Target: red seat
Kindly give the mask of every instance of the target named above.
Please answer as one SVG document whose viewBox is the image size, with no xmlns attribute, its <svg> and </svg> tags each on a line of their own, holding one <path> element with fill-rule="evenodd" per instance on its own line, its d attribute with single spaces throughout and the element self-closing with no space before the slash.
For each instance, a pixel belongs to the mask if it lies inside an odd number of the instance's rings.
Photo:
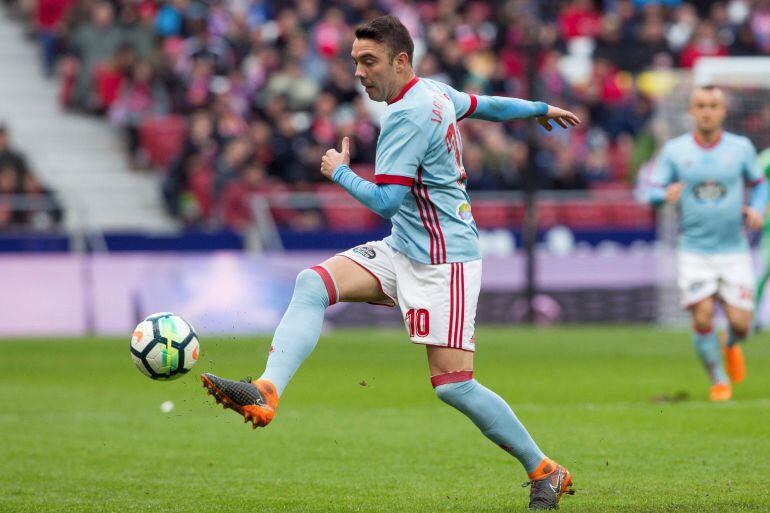
<svg viewBox="0 0 770 513">
<path fill-rule="evenodd" d="M 140 146 L 147 156 L 151 164 L 158 167 L 166 167 L 181 153 L 186 135 L 186 122 L 184 116 L 169 116 L 163 117 L 158 116 L 145 119 L 139 127 L 139 142 Z"/>
<path fill-rule="evenodd" d="M 505 228 L 511 226 L 511 208 L 509 203 L 502 201 L 477 201 L 472 204 L 472 212 L 474 220 L 479 228 Z"/>
<path fill-rule="evenodd" d="M 329 227 L 334 230 L 345 231 L 349 231 L 368 230 L 377 227 L 380 223 L 381 218 L 363 206 L 351 199 L 341 204 L 335 201 L 325 203 L 322 208 L 325 217 Z"/>
<path fill-rule="evenodd" d="M 567 226 L 574 229 L 596 229 L 608 227 L 611 223 L 608 210 L 606 204 L 593 202 L 572 202 L 563 204 L 564 221 Z"/>
<path fill-rule="evenodd" d="M 372 182 L 376 181 L 375 180 L 375 167 L 370 164 L 358 164 L 353 166 L 353 171 L 357 174 L 362 178 Z"/>
<path fill-rule="evenodd" d="M 655 225 L 654 212 L 650 206 L 631 201 L 627 202 L 617 202 L 608 204 L 609 216 L 612 221 L 613 226 L 621 228 L 630 228 L 653 229 Z"/>
<path fill-rule="evenodd" d="M 509 213 L 511 225 L 515 228 L 519 228 L 523 226 L 525 217 L 525 206 L 523 202 L 519 202 L 512 205 Z"/>
<path fill-rule="evenodd" d="M 563 223 L 563 213 L 560 203 L 545 200 L 547 201 L 537 201 L 537 220 L 538 228 L 541 229 L 549 228 Z"/>
</svg>

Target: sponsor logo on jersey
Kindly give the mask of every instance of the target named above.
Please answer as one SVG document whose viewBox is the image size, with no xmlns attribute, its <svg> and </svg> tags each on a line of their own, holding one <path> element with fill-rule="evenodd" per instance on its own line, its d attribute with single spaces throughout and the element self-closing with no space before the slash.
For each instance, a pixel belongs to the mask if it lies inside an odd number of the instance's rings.
<svg viewBox="0 0 770 513">
<path fill-rule="evenodd" d="M 374 259 L 376 256 L 376 252 L 372 247 L 368 246 L 360 246 L 353 248 L 353 252 L 358 254 L 368 259 Z"/>
<path fill-rule="evenodd" d="M 707 284 L 703 281 L 694 281 L 696 282 L 692 282 L 689 286 L 689 291 L 691 292 L 695 292 L 705 286 Z"/>
<path fill-rule="evenodd" d="M 463 221 L 467 222 L 471 222 L 473 219 L 471 207 L 467 202 L 463 202 L 458 206 L 457 211 L 458 217 L 460 217 Z"/>
<path fill-rule="evenodd" d="M 715 201 L 723 198 L 726 194 L 726 187 L 722 183 L 710 180 L 695 184 L 693 191 L 696 198 L 701 201 Z"/>
</svg>

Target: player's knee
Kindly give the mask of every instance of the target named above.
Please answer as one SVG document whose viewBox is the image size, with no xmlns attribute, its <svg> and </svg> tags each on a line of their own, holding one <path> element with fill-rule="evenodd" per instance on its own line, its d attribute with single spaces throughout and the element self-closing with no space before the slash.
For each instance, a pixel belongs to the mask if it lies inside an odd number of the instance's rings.
<svg viewBox="0 0 770 513">
<path fill-rule="evenodd" d="M 730 327 L 736 339 L 740 340 L 744 339 L 748 336 L 749 332 L 749 321 L 742 320 L 737 322 L 731 322 Z"/>
<path fill-rule="evenodd" d="M 301 301 L 305 302 L 322 303 L 325 308 L 336 302 L 336 288 L 332 278 L 326 270 L 317 266 L 310 269 L 305 269 L 299 273 L 296 279 L 294 292 L 292 301 Z"/>
<path fill-rule="evenodd" d="M 434 388 L 437 397 L 442 401 L 457 408 L 462 399 L 473 387 L 475 383 L 470 372 L 452 373 L 442 374 L 431 377 L 431 382 Z"/>
<path fill-rule="evenodd" d="M 693 330 L 702 335 L 705 335 L 713 331 L 713 323 L 711 319 L 707 318 L 701 319 L 695 318 L 693 324 Z"/>
<path fill-rule="evenodd" d="M 694 329 L 700 333 L 707 333 L 713 330 L 713 317 L 711 312 L 705 309 L 702 309 L 693 313 L 693 323 Z"/>
</svg>

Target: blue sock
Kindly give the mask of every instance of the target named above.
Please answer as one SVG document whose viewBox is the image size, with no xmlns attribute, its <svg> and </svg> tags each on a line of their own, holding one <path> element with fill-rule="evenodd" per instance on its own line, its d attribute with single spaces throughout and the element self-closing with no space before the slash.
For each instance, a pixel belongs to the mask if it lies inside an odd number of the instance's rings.
<svg viewBox="0 0 770 513">
<path fill-rule="evenodd" d="M 259 379 L 266 379 L 275 384 L 279 397 L 302 363 L 311 353 L 315 347 L 321 332 L 325 309 L 336 301 L 336 289 L 330 274 L 323 267 L 317 266 L 312 269 L 306 269 L 298 274 L 291 302 L 274 334 L 265 370 Z"/>
<path fill-rule="evenodd" d="M 712 384 L 719 383 L 728 383 L 730 382 L 724 369 L 721 352 L 715 330 L 712 329 L 707 332 L 700 332 L 696 330 L 693 333 L 693 340 L 695 348 L 710 378 Z"/>
<path fill-rule="evenodd" d="M 436 394 L 443 401 L 457 409 L 471 419 L 487 438 L 515 457 L 521 462 L 528 474 L 534 472 L 545 456 L 520 422 L 508 404 L 499 396 L 472 379 L 465 381 L 442 384 L 435 387 Z"/>
</svg>

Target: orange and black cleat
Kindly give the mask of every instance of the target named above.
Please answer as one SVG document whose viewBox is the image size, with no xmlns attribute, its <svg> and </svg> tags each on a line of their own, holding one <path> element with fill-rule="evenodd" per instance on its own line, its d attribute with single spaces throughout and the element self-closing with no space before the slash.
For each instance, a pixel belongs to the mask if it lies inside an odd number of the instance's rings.
<svg viewBox="0 0 770 513">
<path fill-rule="evenodd" d="M 276 388 L 270 381 L 264 380 L 252 381 L 250 377 L 240 381 L 235 381 L 221 378 L 210 373 L 205 373 L 200 376 L 202 382 L 209 394 L 214 396 L 216 402 L 243 415 L 245 423 L 251 421 L 254 428 L 267 426 L 272 420 L 279 400 Z"/>
<path fill-rule="evenodd" d="M 563 467 L 552 460 L 546 458 L 541 462 L 536 470 L 529 475 L 530 481 L 522 486 L 531 486 L 529 510 L 553 510 L 559 508 L 559 501 L 563 494 L 573 495 L 574 493 L 572 478 L 569 472 Z"/>
</svg>

